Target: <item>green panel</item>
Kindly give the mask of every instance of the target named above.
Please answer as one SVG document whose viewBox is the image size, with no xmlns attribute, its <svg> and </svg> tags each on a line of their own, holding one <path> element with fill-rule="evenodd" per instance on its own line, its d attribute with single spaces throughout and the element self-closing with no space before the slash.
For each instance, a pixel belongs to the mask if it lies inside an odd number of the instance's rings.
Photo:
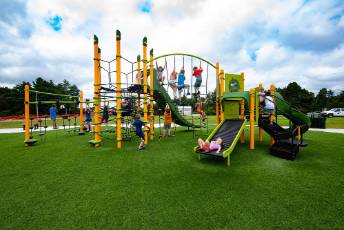
<svg viewBox="0 0 344 230">
<path fill-rule="evenodd" d="M 240 102 L 238 101 L 225 101 L 223 102 L 224 110 L 224 118 L 227 119 L 231 120 L 235 120 L 239 119 L 240 109 L 239 104 L 240 106 Z"/>
<path fill-rule="evenodd" d="M 244 99 L 247 104 L 249 101 L 249 96 L 250 98 L 249 91 L 243 91 L 241 92 L 235 92 L 225 93 L 223 97 L 223 100 L 239 100 Z"/>
<path fill-rule="evenodd" d="M 234 74 L 230 74 L 226 73 L 225 76 L 225 93 L 236 92 L 244 91 L 243 90 L 243 79 L 241 75 Z"/>
</svg>

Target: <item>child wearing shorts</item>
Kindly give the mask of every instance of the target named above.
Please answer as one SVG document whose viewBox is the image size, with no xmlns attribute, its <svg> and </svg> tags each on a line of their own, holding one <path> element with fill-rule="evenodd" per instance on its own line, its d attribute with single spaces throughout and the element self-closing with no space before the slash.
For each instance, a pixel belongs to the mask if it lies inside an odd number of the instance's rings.
<svg viewBox="0 0 344 230">
<path fill-rule="evenodd" d="M 171 137 L 170 129 L 171 131 L 172 117 L 172 116 L 170 108 L 167 103 L 165 108 L 164 117 L 164 133 L 163 135 L 165 138 L 166 134 Z"/>
<path fill-rule="evenodd" d="M 195 84 L 194 82 L 195 94 L 200 94 L 200 93 L 199 89 L 202 83 L 202 74 L 203 70 L 202 67 L 194 67 L 193 70 L 193 74 L 192 74 L 196 79 Z"/>
</svg>

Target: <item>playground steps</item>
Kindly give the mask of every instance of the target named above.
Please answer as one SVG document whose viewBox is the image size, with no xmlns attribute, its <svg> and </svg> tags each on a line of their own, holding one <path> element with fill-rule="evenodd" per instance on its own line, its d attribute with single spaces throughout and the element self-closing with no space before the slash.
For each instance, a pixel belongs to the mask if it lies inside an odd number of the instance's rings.
<svg viewBox="0 0 344 230">
<path fill-rule="evenodd" d="M 285 142 L 277 142 L 271 146 L 270 149 L 270 154 L 284 159 L 290 160 L 294 160 L 299 151 L 299 146 L 300 145 L 291 143 Z"/>
<path fill-rule="evenodd" d="M 270 123 L 268 119 L 269 118 L 259 118 L 258 125 L 260 127 L 276 140 L 283 140 L 291 138 L 292 136 L 289 131 L 280 126 L 276 123 L 274 121 L 271 125 Z"/>
<path fill-rule="evenodd" d="M 258 126 L 265 130 L 269 135 L 275 139 L 275 143 L 270 147 L 270 154 L 284 159 L 293 160 L 295 159 L 297 154 L 299 151 L 299 144 L 297 143 L 291 142 L 290 139 L 292 138 L 292 134 L 287 130 L 283 128 L 276 123 L 274 121 L 271 125 L 268 118 L 261 117 L 258 122 Z"/>
</svg>

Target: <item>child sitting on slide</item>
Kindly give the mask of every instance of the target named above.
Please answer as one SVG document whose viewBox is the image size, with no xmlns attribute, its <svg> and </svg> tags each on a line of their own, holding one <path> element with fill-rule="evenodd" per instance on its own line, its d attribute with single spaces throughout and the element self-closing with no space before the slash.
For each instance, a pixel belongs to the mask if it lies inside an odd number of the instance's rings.
<svg viewBox="0 0 344 230">
<path fill-rule="evenodd" d="M 200 148 L 202 152 L 211 152 L 216 151 L 216 153 L 220 153 L 222 146 L 223 142 L 222 138 L 219 137 L 214 141 L 209 142 L 208 140 L 204 141 L 200 138 L 198 139 L 198 143 Z"/>
</svg>

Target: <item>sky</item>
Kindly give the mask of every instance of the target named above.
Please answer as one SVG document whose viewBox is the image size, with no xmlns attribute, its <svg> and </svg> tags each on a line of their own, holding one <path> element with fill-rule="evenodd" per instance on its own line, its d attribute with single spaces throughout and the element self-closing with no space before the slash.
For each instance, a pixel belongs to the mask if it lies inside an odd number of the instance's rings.
<svg viewBox="0 0 344 230">
<path fill-rule="evenodd" d="M 142 37 L 148 36 L 148 49 L 154 48 L 154 55 L 177 52 L 190 53 L 204 58 L 214 63 L 218 61 L 227 74 L 245 72 L 245 88 L 256 87 L 260 82 L 267 86 L 273 83 L 278 87 L 284 87 L 290 82 L 295 81 L 305 88 L 316 93 L 320 89 L 325 87 L 337 92 L 344 89 L 344 2 L 340 0 L 189 0 L 106 0 L 102 1 L 80 0 L 0 0 L 0 86 L 12 86 L 23 81 L 31 81 L 38 77 L 60 82 L 65 78 L 85 91 L 86 96 L 91 97 L 93 80 L 93 35 L 97 34 L 102 52 L 102 58 L 110 60 L 115 57 L 115 30 L 120 30 L 122 34 L 122 56 L 135 62 L 137 54 L 142 54 Z M 130 72 L 131 66 L 122 64 L 124 72 Z M 214 81 L 209 80 L 208 88 L 215 88 Z M 170 72 L 173 59 L 168 59 Z M 107 78 L 103 72 L 103 81 L 107 83 Z"/>
</svg>

